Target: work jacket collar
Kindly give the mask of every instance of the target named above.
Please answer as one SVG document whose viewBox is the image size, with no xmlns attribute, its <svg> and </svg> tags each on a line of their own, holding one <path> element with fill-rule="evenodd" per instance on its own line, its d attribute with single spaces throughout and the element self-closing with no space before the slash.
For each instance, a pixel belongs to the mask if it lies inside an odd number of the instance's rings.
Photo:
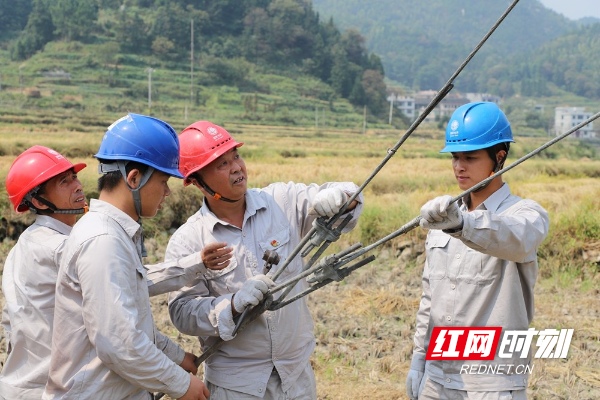
<svg viewBox="0 0 600 400">
<path fill-rule="evenodd" d="M 479 205 L 474 209 L 481 210 L 486 210 L 495 213 L 498 209 L 504 200 L 510 196 L 511 192 L 508 184 L 504 182 L 502 186 Z M 468 194 L 459 200 L 459 208 L 468 210 L 468 200 L 470 199 L 470 195 Z"/>
<path fill-rule="evenodd" d="M 72 227 L 50 216 L 38 214 L 36 216 L 35 225 L 43 226 L 68 236 L 71 233 Z"/>
<path fill-rule="evenodd" d="M 134 240 L 134 236 L 141 230 L 141 225 L 136 221 L 131 218 L 128 214 L 109 203 L 98 199 L 91 199 L 89 212 L 96 212 L 104 214 L 117 222 L 132 240 Z"/>
<path fill-rule="evenodd" d="M 259 210 L 267 208 L 267 202 L 254 190 L 248 190 L 245 194 L 245 206 L 244 223 Z M 218 218 L 209 208 L 206 199 L 204 199 L 203 204 L 200 210 L 200 214 L 204 217 L 203 225 L 211 231 L 212 233 L 216 224 L 220 224 L 226 226 L 232 225 Z"/>
</svg>

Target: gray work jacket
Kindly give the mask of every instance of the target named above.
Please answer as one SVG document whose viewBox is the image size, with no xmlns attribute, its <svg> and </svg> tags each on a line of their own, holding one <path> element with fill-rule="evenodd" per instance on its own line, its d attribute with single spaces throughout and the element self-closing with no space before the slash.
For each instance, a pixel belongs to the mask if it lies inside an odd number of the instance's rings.
<svg viewBox="0 0 600 400">
<path fill-rule="evenodd" d="M 89 212 L 77 222 L 65 244 L 56 287 L 56 301 L 50 370 L 43 399 L 149 399 L 149 392 L 164 392 L 175 398 L 180 397 L 188 390 L 190 375 L 177 365 L 183 361 L 184 351 L 156 329 L 151 311 L 146 270 L 141 260 L 141 229 L 139 224 L 119 209 L 101 200 L 92 200 Z M 192 257 L 197 263 L 199 255 L 195 253 Z"/>
<path fill-rule="evenodd" d="M 505 330 L 527 330 L 534 314 L 534 300 L 533 291 L 538 272 L 537 250 L 548 233 L 549 221 L 547 212 L 534 201 L 511 195 L 509 185 L 505 184 L 470 213 L 465 203 L 459 200 L 464 221 L 462 230 L 448 234 L 439 230 L 430 230 L 426 240 L 426 262 L 422 280 L 423 290 L 418 315 L 411 368 L 423 371 L 425 367 L 425 358 L 433 327 L 501 327 Z M 449 388 L 476 391 L 498 391 L 523 389 L 527 386 L 528 374 L 460 374 L 461 366 L 465 364 L 528 364 L 528 360 L 499 358 L 497 354 L 493 361 L 432 360 L 427 362 L 427 371 L 431 379 Z"/>
<path fill-rule="evenodd" d="M 182 333 L 198 336 L 203 350 L 214 343 L 220 337 L 228 341 L 205 362 L 206 379 L 219 386 L 263 398 L 268 380 L 274 367 L 281 377 L 283 390 L 288 391 L 305 368 L 315 345 L 312 318 L 304 298 L 273 312 L 267 311 L 235 337 L 231 336 L 234 326 L 231 305 L 231 299 L 247 279 L 263 272 L 264 262 L 261 257 L 266 250 L 275 250 L 283 260 L 271 270 L 275 272 L 312 226 L 315 216 L 307 214 L 317 193 L 325 188 L 338 187 L 348 193 L 354 193 L 358 187 L 352 183 L 329 183 L 319 186 L 315 184 L 307 185 L 290 182 L 273 184 L 263 189 L 249 189 L 245 195 L 246 209 L 241 229 L 217 218 L 205 203 L 172 237 L 167 248 L 165 260 L 175 259 L 195 251 L 212 242 L 224 242 L 233 247 L 233 257 L 230 264 L 221 271 L 210 271 L 195 285 L 170 295 L 169 310 L 173 323 Z M 298 255 L 276 282 L 281 283 L 302 271 L 303 259 Z M 344 231 L 348 231 L 355 226 L 362 209 L 362 197 L 358 197 L 359 203 L 352 212 L 353 218 Z M 294 288 L 287 298 L 309 287 L 304 278 Z"/>
</svg>

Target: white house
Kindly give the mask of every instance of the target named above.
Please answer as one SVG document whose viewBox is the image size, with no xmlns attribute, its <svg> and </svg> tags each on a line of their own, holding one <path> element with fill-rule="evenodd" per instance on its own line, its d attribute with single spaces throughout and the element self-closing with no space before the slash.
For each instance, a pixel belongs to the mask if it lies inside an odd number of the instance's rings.
<svg viewBox="0 0 600 400">
<path fill-rule="evenodd" d="M 593 115 L 591 112 L 586 112 L 584 107 L 555 107 L 555 114 L 554 129 L 557 136 L 567 132 L 574 127 L 585 121 Z M 585 138 L 593 138 L 597 135 L 593 129 L 593 122 L 592 122 L 573 133 L 570 137 Z"/>
</svg>

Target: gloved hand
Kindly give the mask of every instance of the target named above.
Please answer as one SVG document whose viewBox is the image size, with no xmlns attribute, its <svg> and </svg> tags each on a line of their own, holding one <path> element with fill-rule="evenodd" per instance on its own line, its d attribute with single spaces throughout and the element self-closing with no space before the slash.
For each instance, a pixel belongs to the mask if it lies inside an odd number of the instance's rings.
<svg viewBox="0 0 600 400">
<path fill-rule="evenodd" d="M 462 228 L 463 222 L 462 214 L 456 202 L 451 204 L 450 205 L 451 196 L 445 195 L 433 199 L 427 202 L 421 209 L 420 213 L 421 215 L 420 226 L 425 229 L 434 229 L 438 230 L 457 229 Z"/>
<path fill-rule="evenodd" d="M 424 375 L 423 372 L 414 369 L 410 369 L 407 376 L 406 385 L 406 391 L 409 398 L 413 400 L 418 398 L 419 388 Z"/>
<path fill-rule="evenodd" d="M 234 294 L 232 304 L 236 312 L 242 313 L 248 305 L 255 306 L 263 299 L 264 295 L 274 283 L 270 278 L 265 275 L 256 275 L 245 282 L 240 290 Z"/>
<path fill-rule="evenodd" d="M 348 199 L 348 196 L 342 189 L 334 187 L 325 189 L 317 193 L 314 200 L 314 210 L 318 216 L 331 217 L 339 212 L 339 211 Z"/>
</svg>

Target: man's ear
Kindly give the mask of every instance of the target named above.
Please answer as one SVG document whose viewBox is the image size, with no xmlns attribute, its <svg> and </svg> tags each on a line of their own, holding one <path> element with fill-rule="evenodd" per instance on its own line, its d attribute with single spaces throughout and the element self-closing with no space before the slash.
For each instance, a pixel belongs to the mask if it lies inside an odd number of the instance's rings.
<svg viewBox="0 0 600 400">
<path fill-rule="evenodd" d="M 200 189 L 202 189 L 201 185 L 199 183 L 196 178 L 190 177 L 189 180 L 192 185 Z"/>
<path fill-rule="evenodd" d="M 32 196 L 31 201 L 35 208 L 42 210 L 47 209 L 49 209 L 49 207 L 43 203 L 38 200 L 37 198 L 33 197 Z"/>
<path fill-rule="evenodd" d="M 189 182 L 194 186 L 202 190 L 203 189 L 198 180 L 202 178 L 199 178 L 199 172 L 198 172 L 191 174 L 188 178 Z"/>
<path fill-rule="evenodd" d="M 507 152 L 505 150 L 501 150 L 496 153 L 496 157 L 497 163 L 503 162 L 502 161 L 506 156 Z"/>
<path fill-rule="evenodd" d="M 127 175 L 127 179 L 126 181 L 129 186 L 133 189 L 137 189 L 140 183 L 141 177 L 142 175 L 139 170 L 134 168 Z"/>
</svg>

